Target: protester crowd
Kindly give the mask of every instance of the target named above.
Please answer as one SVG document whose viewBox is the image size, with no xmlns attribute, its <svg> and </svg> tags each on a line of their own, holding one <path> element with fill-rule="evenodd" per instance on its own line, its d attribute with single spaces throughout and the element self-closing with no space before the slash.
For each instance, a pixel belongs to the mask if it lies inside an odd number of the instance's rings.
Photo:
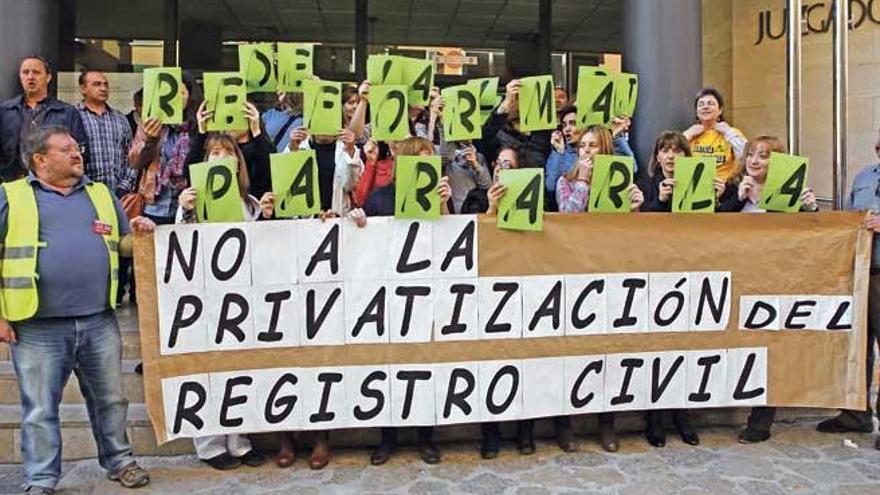
<svg viewBox="0 0 880 495">
<path fill-rule="evenodd" d="M 121 388 L 121 339 L 113 310 L 126 296 L 136 302 L 130 258 L 132 232 L 149 232 L 155 225 L 197 222 L 194 209 L 198 193 L 189 180 L 190 165 L 223 157 L 235 161 L 245 220 L 266 222 L 275 218 L 269 154 L 310 148 L 316 154 L 322 218 L 350 217 L 363 226 L 369 217 L 394 215 L 395 156 L 440 155 L 443 174 L 439 188 L 443 214 L 497 213 L 499 201 L 508 191 L 497 179 L 503 169 L 542 168 L 545 175 L 545 210 L 565 214 L 587 214 L 593 166 L 598 154 L 635 157 L 627 139 L 632 120 L 620 114 L 607 126 L 576 127 L 577 108 L 562 88 L 558 89 L 558 130 L 523 132 L 517 107 L 521 81 L 511 79 L 476 140 L 447 142 L 442 128 L 444 102 L 438 90 L 432 91 L 429 105 L 409 107 L 410 138 L 389 143 L 373 139 L 368 114 L 369 82 L 342 91 L 342 126 L 336 134 L 314 135 L 304 126 L 302 94 L 279 93 L 272 107 L 261 110 L 251 101 L 243 109 L 249 127 L 243 131 L 208 132 L 206 123 L 212 116 L 205 106 L 198 80 L 186 73 L 183 80 L 184 121 L 176 126 L 139 118 L 143 92 L 133 94 L 135 110 L 127 116 L 107 104 L 111 89 L 101 71 L 84 70 L 79 79 L 82 101 L 73 107 L 48 95 L 54 69 L 45 59 L 32 55 L 20 63 L 21 95 L 0 104 L 0 233 L 3 237 L 0 340 L 10 343 L 22 397 L 22 456 L 29 493 L 51 493 L 62 474 L 59 406 L 62 389 L 73 370 L 86 399 L 102 467 L 126 488 L 147 485 L 150 476 L 135 463 L 125 429 L 126 402 Z M 651 156 L 637 157 L 637 181 L 629 189 L 632 212 L 671 212 L 676 157 L 709 156 L 716 165 L 716 211 L 760 213 L 759 198 L 768 173 L 771 152 L 785 152 L 779 137 L 764 135 L 748 138 L 724 119 L 724 98 L 716 89 L 705 88 L 694 97 L 694 125 L 659 133 Z M 245 435 L 225 435 L 195 439 L 197 456 L 216 469 L 256 466 L 266 461 Z M 652 446 L 663 447 L 670 422 L 685 443 L 696 446 L 700 440 L 686 410 L 647 412 L 645 437 Z M 846 207 L 880 212 L 880 164 L 873 164 L 857 174 Z M 880 321 L 880 246 L 875 246 L 870 282 L 868 330 L 868 397 L 873 373 L 873 347 Z M 873 431 L 871 404 L 863 411 L 845 411 L 817 426 L 823 432 Z M 751 444 L 769 439 L 775 408 L 754 408 L 738 441 Z M 320 470 L 332 460 L 328 432 L 311 433 L 309 467 Z M 565 452 L 577 451 L 577 435 L 570 417 L 553 418 L 558 446 Z M 487 460 L 497 456 L 502 442 L 498 423 L 482 424 L 481 456 Z M 382 465 L 395 453 L 397 429 L 382 428 L 380 443 L 370 457 L 371 464 Z M 607 452 L 619 450 L 613 412 L 599 414 L 599 442 Z M 421 458 L 428 463 L 441 462 L 441 452 L 433 440 L 433 426 L 416 431 Z M 295 433 L 283 432 L 275 460 L 280 468 L 292 465 L 296 457 Z M 517 422 L 517 448 L 524 456 L 534 452 L 534 419 Z M 818 210 L 813 190 L 805 188 L 802 197 L 804 211 Z M 880 216 L 867 219 L 866 228 L 880 233 Z M 23 297 L 5 289 L 30 287 Z"/>
</svg>

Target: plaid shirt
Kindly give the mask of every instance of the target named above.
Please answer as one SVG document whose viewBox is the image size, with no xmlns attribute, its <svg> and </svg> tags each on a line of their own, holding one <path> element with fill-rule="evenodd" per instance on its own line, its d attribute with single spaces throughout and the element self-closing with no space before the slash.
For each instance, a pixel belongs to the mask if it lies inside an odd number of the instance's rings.
<svg viewBox="0 0 880 495">
<path fill-rule="evenodd" d="M 136 184 L 137 172 L 128 165 L 127 155 L 132 139 L 132 135 L 129 123 L 124 115 L 108 106 L 104 114 L 98 114 L 87 108 L 83 101 L 75 106 L 79 112 L 89 139 L 91 156 L 86 168 L 85 173 L 91 180 L 104 183 L 108 188 L 119 196 L 133 190 Z"/>
</svg>

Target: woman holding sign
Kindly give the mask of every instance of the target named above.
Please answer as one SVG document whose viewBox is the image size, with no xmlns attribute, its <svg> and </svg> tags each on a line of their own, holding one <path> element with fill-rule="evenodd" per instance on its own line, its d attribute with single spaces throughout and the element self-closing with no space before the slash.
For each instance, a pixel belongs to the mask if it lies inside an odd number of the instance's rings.
<svg viewBox="0 0 880 495">
<path fill-rule="evenodd" d="M 651 212 L 672 212 L 672 191 L 676 184 L 674 177 L 676 158 L 692 156 L 688 142 L 684 135 L 677 131 L 663 131 L 656 140 L 647 176 L 643 183 L 646 199 L 642 211 Z M 683 442 L 692 445 L 699 445 L 699 439 L 690 421 L 688 411 L 684 409 L 674 410 L 651 410 L 646 413 L 646 426 L 645 435 L 649 444 L 655 447 L 665 447 L 666 423 L 671 419 Z M 724 184 L 716 180 L 716 191 L 724 191 Z"/>
<path fill-rule="evenodd" d="M 196 149 L 193 145 L 198 130 L 197 119 L 197 109 L 200 104 L 199 89 L 196 82 L 185 72 L 182 78 L 181 94 L 184 119 L 181 125 L 163 125 L 156 118 L 147 119 L 138 129 L 128 154 L 128 162 L 135 170 L 144 170 L 144 176 L 141 180 L 140 190 L 145 196 L 144 216 L 150 219 L 157 224 L 169 224 L 174 223 L 180 193 L 188 186 L 186 164 L 190 161 L 188 157 Z"/>
<path fill-rule="evenodd" d="M 485 156 L 488 161 L 494 161 L 503 147 L 515 146 L 520 149 L 522 161 L 521 167 L 535 167 L 544 168 L 546 160 L 551 151 L 550 131 L 544 131 L 522 132 L 519 111 L 519 93 L 522 82 L 516 78 L 507 84 L 505 98 L 488 120 L 483 128 L 479 151 Z"/>
<path fill-rule="evenodd" d="M 612 133 L 602 125 L 595 125 L 587 128 L 578 142 L 578 158 L 570 170 L 558 179 L 556 189 L 556 198 L 560 213 L 582 213 L 587 211 L 592 177 L 593 163 L 596 156 L 601 155 L 614 155 L 614 147 Z M 643 192 L 633 183 L 629 189 L 632 211 L 638 211 L 644 200 Z"/>
<path fill-rule="evenodd" d="M 772 153 L 784 153 L 784 147 L 778 137 L 765 135 L 756 137 L 748 142 L 745 148 L 745 164 L 731 180 L 720 200 L 718 212 L 727 212 L 762 213 L 766 211 L 759 206 L 763 189 L 767 182 Z M 801 211 L 813 212 L 819 210 L 812 188 L 806 186 L 800 195 L 800 199 L 802 203 Z"/>
<path fill-rule="evenodd" d="M 772 152 L 784 153 L 785 149 L 780 139 L 774 136 L 762 135 L 751 140 L 746 144 L 744 154 L 745 165 L 736 174 L 722 197 L 718 211 L 752 213 L 765 213 L 764 209 L 758 207 L 763 188 L 767 181 Z M 753 407 L 746 426 L 738 435 L 740 443 L 756 443 L 765 441 L 771 437 L 771 429 L 776 413 L 776 407 Z M 816 200 L 811 188 L 805 187 L 800 197 L 803 203 L 802 211 L 818 211 Z"/>
<path fill-rule="evenodd" d="M 726 182 L 734 175 L 737 169 L 737 163 L 743 159 L 746 139 L 741 131 L 729 125 L 723 118 L 724 102 L 722 95 L 715 88 L 704 88 L 697 95 L 695 99 L 695 109 L 697 122 L 683 132 L 688 141 L 694 156 L 714 158 L 716 165 L 716 176 Z"/>
<path fill-rule="evenodd" d="M 351 216 L 361 228 L 366 224 L 363 216 L 394 216 L 396 207 L 395 201 L 396 193 L 396 185 L 393 177 L 391 183 L 375 190 L 368 197 L 363 210 L 353 210 Z M 397 429 L 392 427 L 382 427 L 381 432 L 381 441 L 369 458 L 372 465 L 381 465 L 387 462 L 396 449 L 397 445 Z M 430 426 L 417 427 L 417 443 L 422 460 L 429 464 L 435 464 L 441 462 L 441 454 L 433 439 L 434 428 Z M 398 156 L 433 156 L 434 149 L 433 144 L 425 138 L 411 137 L 398 143 L 396 149 Z M 441 205 L 441 214 L 449 214 L 447 206 L 451 195 L 447 177 L 443 177 L 439 179 L 438 189 Z"/>
<path fill-rule="evenodd" d="M 228 434 L 194 438 L 193 442 L 199 459 L 217 470 L 227 470 L 237 468 L 243 464 L 254 467 L 262 465 L 265 461 L 265 457 L 253 449 L 250 441 L 246 435 L 236 434 Z M 244 221 L 255 221 L 261 214 L 259 202 L 247 193 L 249 183 L 246 165 L 240 149 L 234 139 L 226 134 L 214 133 L 207 138 L 204 149 L 204 158 L 208 163 L 220 160 L 234 160 L 237 171 L 237 188 L 230 188 L 230 193 L 237 194 L 241 197 L 241 205 Z M 201 216 L 196 210 L 196 204 L 199 193 L 197 191 L 203 187 L 197 183 L 182 192 L 179 197 L 179 210 L 176 215 L 178 223 L 198 223 Z"/>
<path fill-rule="evenodd" d="M 497 215 L 500 201 L 507 194 L 507 187 L 499 179 L 502 170 L 514 170 L 520 168 L 520 153 L 516 146 L 509 145 L 501 148 L 494 166 L 494 182 L 488 190 L 481 188 L 472 189 L 463 203 L 461 214 L 487 214 L 492 216 Z M 497 457 L 500 450 L 501 434 L 498 422 L 481 423 L 481 457 L 485 459 L 492 459 Z M 571 418 L 567 416 L 558 416 L 553 418 L 557 436 L 556 440 L 559 448 L 565 452 L 573 452 L 578 450 L 573 431 Z M 517 448 L 522 455 L 529 455 L 535 452 L 534 435 L 534 419 L 517 421 Z"/>
<path fill-rule="evenodd" d="M 661 133 L 656 141 L 647 175 L 643 179 L 641 186 L 645 196 L 645 201 L 642 211 L 651 212 L 669 212 L 673 210 L 672 205 L 673 191 L 676 186 L 675 169 L 676 158 L 692 156 L 689 144 L 685 136 L 681 132 L 668 130 Z M 725 190 L 725 183 L 720 178 L 714 177 L 713 186 L 718 198 Z"/>
</svg>

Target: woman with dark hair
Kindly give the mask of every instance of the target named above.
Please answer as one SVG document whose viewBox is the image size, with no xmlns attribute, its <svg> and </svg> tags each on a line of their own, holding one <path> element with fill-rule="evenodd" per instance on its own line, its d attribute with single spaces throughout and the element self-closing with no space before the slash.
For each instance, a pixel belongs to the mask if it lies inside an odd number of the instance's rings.
<svg viewBox="0 0 880 495">
<path fill-rule="evenodd" d="M 645 202 L 641 212 L 671 212 L 672 192 L 676 184 L 674 176 L 676 158 L 692 156 L 687 140 L 681 132 L 668 130 L 662 132 L 656 139 L 651 161 L 641 187 L 645 195 Z M 646 426 L 645 435 L 649 444 L 659 448 L 665 446 L 666 436 L 666 423 L 671 419 L 683 442 L 692 445 L 699 445 L 699 439 L 690 421 L 688 411 L 683 408 L 673 410 L 652 410 L 645 413 Z M 716 179 L 716 192 L 723 192 L 724 184 Z"/>
<path fill-rule="evenodd" d="M 488 162 L 494 162 L 500 151 L 506 147 L 516 146 L 520 151 L 520 167 L 525 168 L 544 168 L 548 157 L 552 149 L 550 131 L 521 131 L 520 126 L 519 103 L 519 93 L 522 82 L 518 79 L 513 79 L 506 86 L 506 92 L 504 100 L 492 113 L 482 130 L 482 139 L 477 143 L 477 148 L 484 156 Z"/>
<path fill-rule="evenodd" d="M 220 470 L 234 469 L 242 465 L 257 467 L 265 463 L 266 457 L 254 449 L 247 435 L 241 434 L 222 434 L 193 438 L 193 442 L 199 459 L 215 469 Z M 237 166 L 237 180 L 242 201 L 243 218 L 247 221 L 256 221 L 262 214 L 259 201 L 248 193 L 249 183 L 247 164 L 240 148 L 233 137 L 224 133 L 212 133 L 200 142 L 200 146 L 192 150 L 193 154 L 199 157 L 197 161 L 211 161 L 221 159 L 234 159 Z M 172 220 L 176 223 L 198 223 L 195 208 L 197 193 L 195 187 L 187 187 L 179 195 L 179 205 Z M 204 119 L 204 112 L 200 112 L 200 116 Z"/>
<path fill-rule="evenodd" d="M 178 125 L 163 125 L 156 118 L 146 120 L 138 129 L 128 154 L 128 162 L 135 170 L 143 170 L 144 175 L 138 189 L 145 197 L 144 216 L 161 225 L 174 223 L 180 193 L 188 186 L 187 164 L 199 160 L 191 155 L 202 153 L 194 144 L 198 133 L 197 110 L 201 104 L 201 92 L 196 82 L 188 73 L 184 73 L 181 94 L 183 100 L 184 114 L 183 122 Z"/>
<path fill-rule="evenodd" d="M 695 109 L 697 122 L 682 133 L 689 141 L 691 150 L 694 156 L 702 156 L 714 158 L 716 163 L 716 176 L 726 182 L 736 171 L 738 161 L 742 160 L 746 139 L 740 130 L 729 125 L 724 119 L 724 101 L 720 92 L 713 88 L 703 88 L 695 97 Z"/>
<path fill-rule="evenodd" d="M 672 212 L 672 207 L 671 199 L 676 182 L 674 175 L 676 157 L 691 157 L 692 153 L 688 141 L 681 132 L 668 130 L 662 132 L 656 140 L 650 164 L 640 186 L 645 195 L 645 201 L 641 211 L 650 212 Z M 725 184 L 723 180 L 716 177 L 714 183 L 716 196 L 720 196 L 725 190 Z"/>
</svg>

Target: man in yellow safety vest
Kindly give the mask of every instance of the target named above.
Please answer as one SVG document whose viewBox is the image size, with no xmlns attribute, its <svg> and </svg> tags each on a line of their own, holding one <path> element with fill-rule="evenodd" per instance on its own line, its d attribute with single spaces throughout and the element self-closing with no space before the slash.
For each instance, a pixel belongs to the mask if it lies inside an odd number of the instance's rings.
<svg viewBox="0 0 880 495">
<path fill-rule="evenodd" d="M 30 170 L 27 177 L 1 185 L 0 199 L 0 341 L 10 344 L 22 400 L 22 456 L 28 493 L 52 494 L 61 474 L 61 439 L 59 409 L 63 388 L 71 373 L 75 372 L 85 399 L 98 449 L 100 465 L 107 470 L 109 478 L 131 488 L 149 484 L 149 474 L 135 462 L 126 433 L 127 402 L 122 391 L 122 341 L 115 314 L 118 256 L 131 256 L 131 229 L 147 229 L 137 218 L 129 225 L 118 201 L 104 185 L 85 177 L 81 148 L 66 128 L 49 126 L 35 130 L 22 144 L 22 158 Z"/>
</svg>

